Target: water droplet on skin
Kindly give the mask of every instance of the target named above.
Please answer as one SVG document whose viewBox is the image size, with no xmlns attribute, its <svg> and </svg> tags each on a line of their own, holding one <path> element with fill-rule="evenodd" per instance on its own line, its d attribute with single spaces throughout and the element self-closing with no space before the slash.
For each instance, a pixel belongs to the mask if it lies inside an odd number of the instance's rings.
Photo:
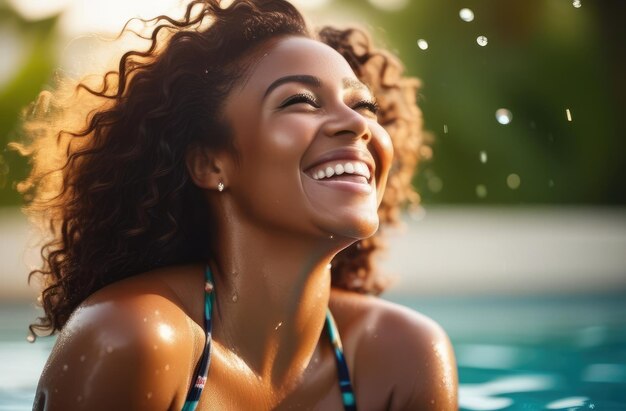
<svg viewBox="0 0 626 411">
<path fill-rule="evenodd" d="M 157 350 L 158 349 L 158 345 L 153 345 L 153 350 Z"/>
<path fill-rule="evenodd" d="M 521 183 L 521 179 L 518 174 L 512 173 L 507 176 L 507 181 L 506 179 L 507 185 L 508 187 L 513 190 L 518 189 Z"/>
<path fill-rule="evenodd" d="M 62 368 L 64 370 L 62 371 L 67 371 L 69 367 L 68 366 L 67 364 L 64 364 Z"/>
<path fill-rule="evenodd" d="M 488 159 L 486 151 L 481 151 L 480 154 L 480 162 L 484 164 L 486 163 Z"/>
<path fill-rule="evenodd" d="M 468 8 L 464 8 L 459 11 L 459 16 L 462 20 L 466 22 L 470 22 L 474 20 L 474 14 L 472 10 Z"/>
<path fill-rule="evenodd" d="M 169 363 L 168 365 L 167 363 L 164 368 L 166 370 L 164 371 L 169 371 L 170 367 Z"/>
<path fill-rule="evenodd" d="M 157 315 L 161 315 L 160 314 L 159 310 L 155 310 L 154 314 L 155 312 L 155 315 L 159 316 Z"/>
<path fill-rule="evenodd" d="M 488 44 L 488 40 L 486 36 L 480 35 L 482 36 L 478 36 L 476 40 L 478 45 L 482 47 L 486 46 Z"/>
<path fill-rule="evenodd" d="M 503 125 L 507 125 L 511 122 L 513 117 L 512 113 L 508 109 L 502 108 L 501 108 L 496 111 L 495 115 L 496 119 L 499 123 Z"/>
<path fill-rule="evenodd" d="M 147 399 L 151 399 L 152 396 L 152 392 L 148 392 L 146 395 L 146 397 Z"/>
<path fill-rule="evenodd" d="M 329 237 L 329 239 L 332 239 L 330 240 L 334 239 L 334 235 L 331 234 Z"/>
<path fill-rule="evenodd" d="M 279 330 L 277 329 L 281 327 L 283 323 L 281 322 L 279 322 L 275 328 L 275 330 Z"/>
<path fill-rule="evenodd" d="M 36 342 L 35 341 L 35 336 L 32 334 L 28 334 L 26 338 L 26 340 L 30 343 Z"/>
<path fill-rule="evenodd" d="M 480 184 L 476 186 L 476 194 L 478 198 L 485 198 L 487 195 L 487 189 L 485 185 Z"/>
<path fill-rule="evenodd" d="M 573 0 L 572 5 L 576 8 L 580 8 L 582 5 L 581 0 Z"/>
<path fill-rule="evenodd" d="M 143 320 L 144 323 L 148 321 L 147 317 L 144 317 Z"/>
<path fill-rule="evenodd" d="M 113 352 L 113 347 L 111 346 L 107 346 L 106 350 L 107 354 L 108 352 L 109 354 Z"/>
<path fill-rule="evenodd" d="M 332 266 L 332 265 L 330 262 L 328 265 L 327 263 L 326 269 L 331 270 Z"/>
<path fill-rule="evenodd" d="M 232 302 L 235 303 L 238 301 L 238 295 L 235 291 L 235 293 L 233 293 L 232 298 Z"/>
<path fill-rule="evenodd" d="M 81 402 L 83 398 L 81 397 L 83 396 L 78 396 L 76 400 L 77 402 Z"/>
<path fill-rule="evenodd" d="M 80 358 L 80 362 L 84 362 L 86 358 L 86 357 L 85 355 L 81 355 Z"/>
<path fill-rule="evenodd" d="M 427 50 L 429 46 L 427 41 L 423 39 L 418 39 L 417 42 L 417 46 L 422 50 Z"/>
</svg>

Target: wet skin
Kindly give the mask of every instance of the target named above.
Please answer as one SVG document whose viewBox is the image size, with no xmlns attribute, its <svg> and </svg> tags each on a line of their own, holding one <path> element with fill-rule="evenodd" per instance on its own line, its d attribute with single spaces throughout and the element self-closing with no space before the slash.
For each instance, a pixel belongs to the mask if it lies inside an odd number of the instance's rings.
<svg viewBox="0 0 626 411">
<path fill-rule="evenodd" d="M 453 353 L 447 337 L 437 324 L 417 313 L 372 297 L 331 289 L 328 264 L 335 254 L 358 239 L 373 235 L 378 226 L 377 210 L 392 159 L 391 141 L 371 110 L 372 97 L 340 55 L 324 44 L 305 38 L 289 37 L 271 41 L 259 50 L 250 72 L 231 92 L 225 103 L 224 116 L 232 129 L 239 156 L 191 149 L 186 164 L 194 183 L 205 190 L 207 201 L 216 221 L 217 248 L 212 251 L 216 293 L 211 368 L 198 410 L 343 409 L 332 348 L 323 326 L 326 307 L 330 308 L 338 324 L 359 410 L 456 410 L 457 380 Z M 117 282 L 95 293 L 78 308 L 60 335 L 41 378 L 35 408 L 52 410 L 181 409 L 204 344 L 203 317 L 204 288 L 203 265 L 168 267 Z M 326 164 L 364 163 L 372 177 L 355 176 L 320 180 L 314 176 Z M 220 193 L 215 188 L 222 181 L 227 189 Z"/>
</svg>

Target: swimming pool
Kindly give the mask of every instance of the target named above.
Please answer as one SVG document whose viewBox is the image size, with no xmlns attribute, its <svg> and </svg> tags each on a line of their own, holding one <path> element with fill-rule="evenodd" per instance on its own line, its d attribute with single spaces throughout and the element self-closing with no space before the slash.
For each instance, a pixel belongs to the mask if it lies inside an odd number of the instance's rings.
<svg viewBox="0 0 626 411">
<path fill-rule="evenodd" d="M 626 410 L 626 290 L 610 294 L 577 296 L 538 297 L 440 298 L 418 299 L 397 294 L 386 297 L 425 313 L 440 322 L 448 332 L 454 344 L 459 368 L 460 390 L 460 409 L 466 411 L 489 410 L 568 410 Z M 52 339 L 40 339 L 34 345 L 25 342 L 25 326 L 36 314 L 35 308 L 21 304 L 2 304 L 0 308 L 0 411 L 15 411 L 30 410 L 38 377 L 53 343 Z"/>
</svg>

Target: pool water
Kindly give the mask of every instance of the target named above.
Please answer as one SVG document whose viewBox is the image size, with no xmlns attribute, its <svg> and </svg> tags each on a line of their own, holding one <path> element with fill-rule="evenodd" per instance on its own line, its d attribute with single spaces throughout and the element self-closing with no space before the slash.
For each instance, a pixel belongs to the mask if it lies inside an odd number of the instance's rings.
<svg viewBox="0 0 626 411">
<path fill-rule="evenodd" d="M 391 294 L 387 298 L 411 307 L 437 320 L 447 331 L 454 345 L 459 369 L 460 391 L 460 409 L 464 411 L 489 410 L 568 410 L 626 410 L 626 290 L 607 295 L 554 297 L 443 298 L 427 299 Z M 53 343 L 53 339 L 40 339 L 33 345 L 25 341 L 26 325 L 38 312 L 31 306 L 3 304 L 0 309 L 0 411 L 15 411 L 30 410 L 38 377 Z"/>
</svg>

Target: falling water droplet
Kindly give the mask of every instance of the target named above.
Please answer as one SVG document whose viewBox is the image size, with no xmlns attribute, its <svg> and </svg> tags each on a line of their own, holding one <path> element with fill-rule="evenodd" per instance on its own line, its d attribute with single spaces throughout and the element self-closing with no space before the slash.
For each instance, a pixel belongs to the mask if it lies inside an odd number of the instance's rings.
<svg viewBox="0 0 626 411">
<path fill-rule="evenodd" d="M 238 296 L 237 292 L 234 292 L 232 296 L 232 302 L 235 303 L 238 301 Z"/>
<path fill-rule="evenodd" d="M 332 235 L 329 235 L 329 239 L 332 239 L 330 240 L 334 239 L 334 235 L 330 234 Z"/>
<path fill-rule="evenodd" d="M 432 177 L 427 180 L 427 185 L 430 191 L 434 193 L 437 193 L 441 191 L 443 187 L 443 182 L 439 177 L 435 176 Z"/>
<path fill-rule="evenodd" d="M 548 187 L 550 187 L 550 188 L 554 187 L 555 184 L 553 179 L 549 179 L 551 180 L 548 180 Z"/>
<path fill-rule="evenodd" d="M 518 174 L 512 173 L 507 176 L 507 184 L 510 189 L 514 190 L 518 188 L 520 188 L 519 187 L 521 183 L 521 179 Z"/>
<path fill-rule="evenodd" d="M 487 195 L 487 189 L 485 185 L 480 184 L 476 186 L 476 194 L 478 198 L 485 198 Z"/>
<path fill-rule="evenodd" d="M 568 121 L 570 122 L 572 121 L 572 117 L 570 109 L 568 109 L 570 108 L 566 109 L 566 116 Z"/>
<path fill-rule="evenodd" d="M 581 0 L 573 0 L 572 5 L 576 8 L 580 8 L 582 5 Z"/>
<path fill-rule="evenodd" d="M 459 16 L 462 20 L 466 22 L 470 22 L 474 20 L 474 14 L 472 10 L 468 8 L 464 8 L 459 11 Z"/>
<path fill-rule="evenodd" d="M 488 44 L 488 40 L 486 36 L 480 35 L 482 36 L 478 36 L 476 40 L 478 45 L 482 47 L 486 46 Z"/>
<path fill-rule="evenodd" d="M 448 132 L 448 128 L 447 124 L 444 124 L 443 127 L 444 134 L 447 134 Z"/>
<path fill-rule="evenodd" d="M 34 334 L 31 333 L 27 335 L 26 340 L 30 343 L 31 343 L 35 342 L 36 338 Z"/>
<path fill-rule="evenodd" d="M 417 42 L 417 46 L 422 50 L 427 50 L 429 46 L 427 41 L 423 39 L 418 39 Z"/>
<path fill-rule="evenodd" d="M 275 330 L 279 330 L 277 329 L 281 327 L 283 323 L 281 322 L 279 322 L 275 328 Z"/>
<path fill-rule="evenodd" d="M 480 154 L 480 162 L 484 164 L 486 163 L 488 159 L 487 152 L 485 151 L 481 151 Z"/>
<path fill-rule="evenodd" d="M 505 125 L 509 124 L 512 120 L 513 116 L 511 112 L 507 109 L 503 108 L 501 108 L 496 111 L 495 115 L 497 120 L 499 124 Z"/>
</svg>

